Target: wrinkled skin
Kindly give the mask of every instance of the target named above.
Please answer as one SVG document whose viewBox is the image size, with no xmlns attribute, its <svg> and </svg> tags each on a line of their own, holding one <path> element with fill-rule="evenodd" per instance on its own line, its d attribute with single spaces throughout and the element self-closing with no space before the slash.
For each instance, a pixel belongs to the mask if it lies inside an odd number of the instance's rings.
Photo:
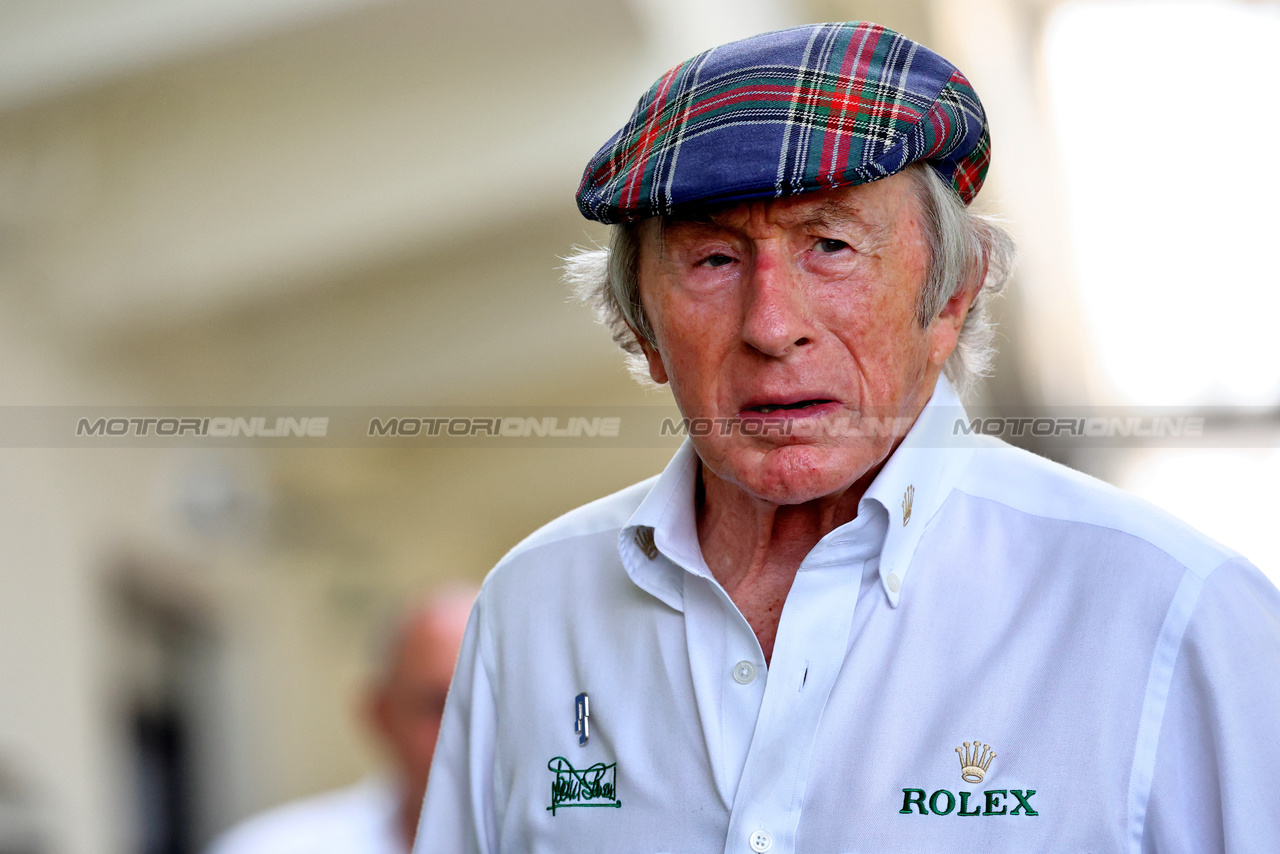
<svg viewBox="0 0 1280 854">
<path fill-rule="evenodd" d="M 855 517 L 859 498 L 901 437 L 837 429 L 867 415 L 899 418 L 908 426 L 920 414 L 956 341 L 980 278 L 962 288 L 926 327 L 915 313 L 930 259 L 914 177 L 904 172 L 871 184 L 737 205 L 699 221 L 643 222 L 640 232 L 640 294 L 655 337 L 642 345 L 652 379 L 669 385 L 684 417 L 758 421 L 756 435 L 716 430 L 693 440 L 703 464 L 698 529 L 707 564 L 751 623 L 768 658 L 782 605 L 799 562 L 824 534 Z"/>
</svg>

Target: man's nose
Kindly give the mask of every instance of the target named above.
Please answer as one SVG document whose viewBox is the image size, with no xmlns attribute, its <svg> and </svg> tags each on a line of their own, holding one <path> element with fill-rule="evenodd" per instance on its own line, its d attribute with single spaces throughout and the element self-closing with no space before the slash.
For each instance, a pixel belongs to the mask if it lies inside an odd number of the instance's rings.
<svg viewBox="0 0 1280 854">
<path fill-rule="evenodd" d="M 757 247 L 745 285 L 741 336 L 748 346 L 768 356 L 781 358 L 796 348 L 805 346 L 813 340 L 813 333 L 801 284 L 800 272 L 778 247 Z"/>
</svg>

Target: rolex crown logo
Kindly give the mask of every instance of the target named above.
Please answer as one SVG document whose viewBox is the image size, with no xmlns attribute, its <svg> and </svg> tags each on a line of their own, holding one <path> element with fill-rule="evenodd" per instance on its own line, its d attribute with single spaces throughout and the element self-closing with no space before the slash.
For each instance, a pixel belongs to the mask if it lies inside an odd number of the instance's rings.
<svg viewBox="0 0 1280 854">
<path fill-rule="evenodd" d="M 972 784 L 980 783 L 996 754 L 991 751 L 991 746 L 975 742 L 964 742 L 963 749 L 957 746 L 955 749 L 960 759 L 962 780 Z"/>
<path fill-rule="evenodd" d="M 902 523 L 905 528 L 911 517 L 913 500 L 914 498 L 914 485 L 909 485 L 904 493 L 902 501 Z"/>
<path fill-rule="evenodd" d="M 657 556 L 659 552 L 656 546 L 654 538 L 654 528 L 646 526 L 641 526 L 636 529 L 634 541 L 637 546 L 645 555 L 650 560 L 654 560 Z"/>
</svg>

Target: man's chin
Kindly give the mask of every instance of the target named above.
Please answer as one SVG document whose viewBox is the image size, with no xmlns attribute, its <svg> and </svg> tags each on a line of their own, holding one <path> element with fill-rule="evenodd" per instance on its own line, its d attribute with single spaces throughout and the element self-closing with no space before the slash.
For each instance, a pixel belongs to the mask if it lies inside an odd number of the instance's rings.
<svg viewBox="0 0 1280 854">
<path fill-rule="evenodd" d="M 766 449 L 736 449 L 726 456 L 722 478 L 729 480 L 757 499 L 780 505 L 800 504 L 841 494 L 879 463 L 872 448 L 856 449 L 815 444 L 790 444 Z"/>
</svg>

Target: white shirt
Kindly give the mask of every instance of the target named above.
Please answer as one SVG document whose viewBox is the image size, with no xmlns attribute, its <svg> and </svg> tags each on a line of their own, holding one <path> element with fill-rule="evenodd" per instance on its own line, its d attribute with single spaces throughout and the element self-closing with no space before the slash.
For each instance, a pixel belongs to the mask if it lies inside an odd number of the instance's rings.
<svg viewBox="0 0 1280 854">
<path fill-rule="evenodd" d="M 687 442 L 660 476 L 578 509 L 537 531 L 505 557 L 487 579 L 471 617 L 437 749 L 415 852 L 817 852 L 1280 852 L 1280 593 L 1249 563 L 1137 498 L 988 437 L 953 435 L 963 412 L 949 385 L 941 380 L 930 403 L 860 501 L 857 519 L 829 533 L 803 560 L 785 604 L 768 668 L 750 626 L 706 568 L 696 534 L 694 499 L 698 460 Z M 576 697 L 587 693 L 588 741 L 578 743 Z"/>
<path fill-rule="evenodd" d="M 208 854 L 404 854 L 405 846 L 401 839 L 397 821 L 398 799 L 394 787 L 385 781 L 370 779 L 352 787 L 322 794 L 275 808 L 248 819 L 219 837 L 209 848 Z"/>
</svg>

